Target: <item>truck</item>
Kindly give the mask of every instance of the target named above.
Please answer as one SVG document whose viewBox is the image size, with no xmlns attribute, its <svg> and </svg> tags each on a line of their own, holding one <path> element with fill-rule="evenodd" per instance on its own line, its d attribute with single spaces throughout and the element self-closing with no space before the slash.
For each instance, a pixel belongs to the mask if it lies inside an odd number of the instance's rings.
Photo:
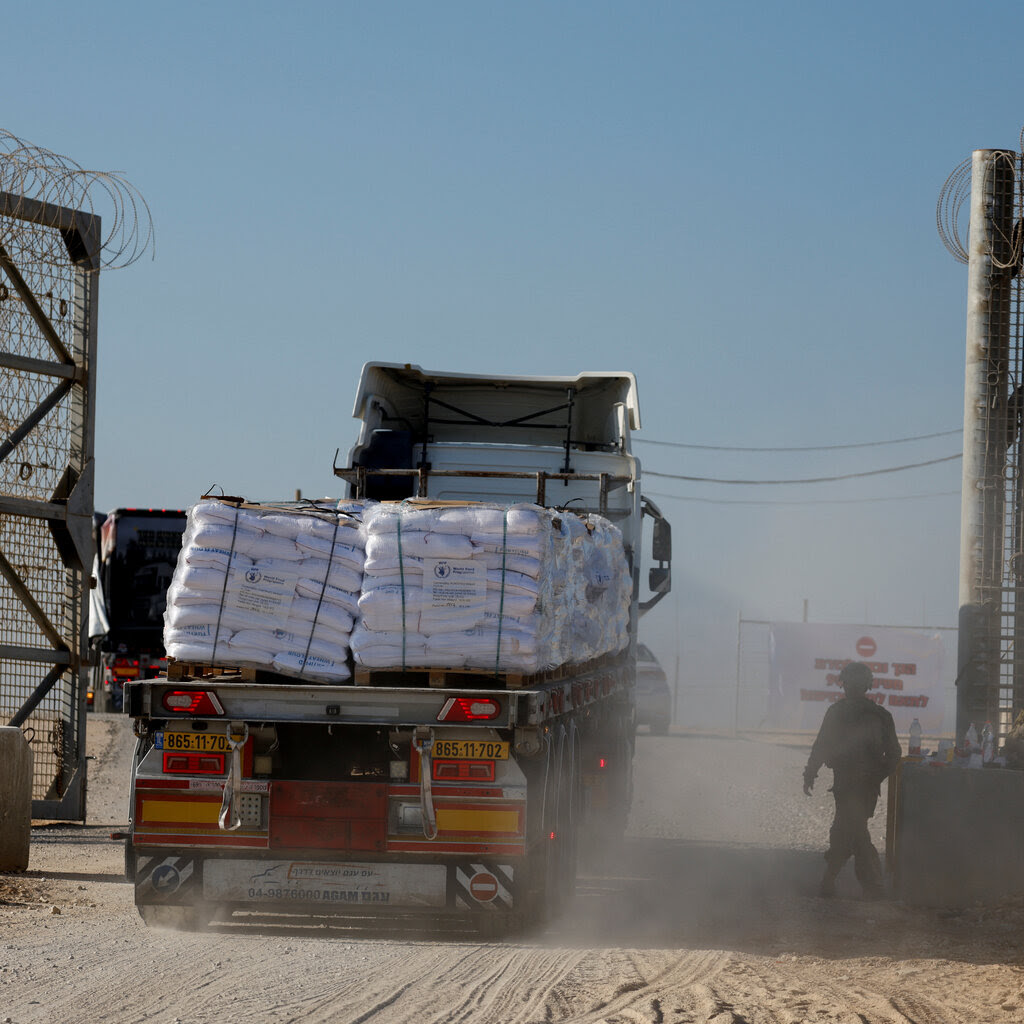
<svg viewBox="0 0 1024 1024">
<path fill-rule="evenodd" d="M 333 466 L 350 500 L 400 503 L 411 500 L 508 508 L 524 503 L 568 515 L 598 514 L 621 530 L 628 581 L 628 644 L 615 654 L 531 673 L 428 668 L 398 663 L 385 670 L 355 667 L 353 681 L 327 686 L 273 673 L 171 662 L 165 677 L 128 682 L 124 697 L 138 737 L 133 766 L 126 864 L 138 910 L 146 923 L 200 929 L 216 918 L 257 924 L 269 914 L 442 922 L 477 933 L 500 936 L 556 917 L 573 894 L 580 851 L 609 849 L 624 833 L 632 792 L 638 619 L 670 591 L 671 530 L 656 505 L 640 493 L 641 473 L 630 439 L 640 425 L 636 380 L 628 372 L 591 372 L 572 377 L 497 376 L 428 372 L 412 364 L 367 363 L 361 373 L 353 414 L 361 426 L 347 461 Z M 642 523 L 650 518 L 649 545 L 643 545 Z"/>
<path fill-rule="evenodd" d="M 129 680 L 151 678 L 164 673 L 166 668 L 162 638 L 166 593 L 175 566 L 186 521 L 186 512 L 180 509 L 120 508 L 93 516 L 95 549 L 89 607 L 90 679 L 86 706 L 104 711 L 122 711 L 124 685 Z"/>
</svg>

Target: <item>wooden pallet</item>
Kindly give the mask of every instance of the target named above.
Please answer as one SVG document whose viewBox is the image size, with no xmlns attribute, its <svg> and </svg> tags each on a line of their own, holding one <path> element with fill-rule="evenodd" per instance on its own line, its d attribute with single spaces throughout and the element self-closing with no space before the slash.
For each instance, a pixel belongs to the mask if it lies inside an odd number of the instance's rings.
<svg viewBox="0 0 1024 1024">
<path fill-rule="evenodd" d="M 397 687 L 404 686 L 428 686 L 436 688 L 457 687 L 467 689 L 528 689 L 548 683 L 571 679 L 607 665 L 610 658 L 604 656 L 584 664 L 562 665 L 552 669 L 530 674 L 520 673 L 497 673 L 485 669 L 460 667 L 456 668 L 409 666 L 405 668 L 374 669 L 358 665 L 354 667 L 353 680 L 357 686 Z"/>
<path fill-rule="evenodd" d="M 286 678 L 277 673 L 251 667 L 211 665 L 202 663 L 182 662 L 169 659 L 166 676 L 169 682 L 181 682 L 218 680 L 222 682 L 232 681 L 247 682 L 278 682 Z"/>
</svg>

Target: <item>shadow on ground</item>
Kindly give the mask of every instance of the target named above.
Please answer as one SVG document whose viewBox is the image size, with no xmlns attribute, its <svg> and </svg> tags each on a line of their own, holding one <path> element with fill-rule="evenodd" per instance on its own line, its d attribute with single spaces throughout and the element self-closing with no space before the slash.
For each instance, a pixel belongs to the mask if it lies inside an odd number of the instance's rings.
<svg viewBox="0 0 1024 1024">
<path fill-rule="evenodd" d="M 909 906 L 892 897 L 881 901 L 863 901 L 850 864 L 843 870 L 836 899 L 820 899 L 816 894 L 823 867 L 822 855 L 803 851 L 709 844 L 680 840 L 626 840 L 618 854 L 581 871 L 575 905 L 563 919 L 547 928 L 546 942 L 615 947 L 715 948 L 766 956 L 805 955 L 832 958 L 883 956 L 898 958 L 944 958 L 979 963 L 1018 961 L 1024 922 L 1024 900 L 1008 900 L 998 905 L 977 905 L 958 912 Z"/>
</svg>

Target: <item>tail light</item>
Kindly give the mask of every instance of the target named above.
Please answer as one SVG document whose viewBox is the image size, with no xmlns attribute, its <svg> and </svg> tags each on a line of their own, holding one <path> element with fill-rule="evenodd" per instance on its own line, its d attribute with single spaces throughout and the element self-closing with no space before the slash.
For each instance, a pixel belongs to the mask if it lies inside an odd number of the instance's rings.
<svg viewBox="0 0 1024 1024">
<path fill-rule="evenodd" d="M 432 760 L 432 773 L 434 781 L 467 782 L 493 782 L 495 778 L 495 761 L 445 760 Z"/>
<path fill-rule="evenodd" d="M 496 699 L 484 697 L 453 697 L 448 699 L 437 716 L 437 721 L 452 722 L 460 722 L 482 720 L 490 720 L 495 718 L 501 713 L 501 703 Z"/>
<path fill-rule="evenodd" d="M 168 773 L 210 774 L 223 775 L 225 771 L 225 755 L 221 753 L 199 753 L 165 752 L 163 756 L 163 772 Z"/>
<path fill-rule="evenodd" d="M 165 710 L 174 713 L 197 715 L 216 716 L 224 715 L 224 708 L 214 692 L 205 690 L 169 690 L 163 694 L 162 703 Z"/>
</svg>

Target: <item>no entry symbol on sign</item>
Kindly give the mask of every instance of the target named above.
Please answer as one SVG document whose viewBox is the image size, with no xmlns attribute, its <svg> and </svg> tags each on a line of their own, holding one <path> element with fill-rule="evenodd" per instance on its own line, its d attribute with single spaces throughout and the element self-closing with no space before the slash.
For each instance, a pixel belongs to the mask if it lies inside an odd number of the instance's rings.
<svg viewBox="0 0 1024 1024">
<path fill-rule="evenodd" d="M 474 899 L 480 902 L 490 902 L 498 895 L 498 882 L 494 875 L 487 872 L 477 872 L 469 882 L 469 890 Z"/>
<path fill-rule="evenodd" d="M 873 656 L 877 650 L 877 646 L 874 640 L 868 636 L 864 636 L 857 640 L 856 645 L 856 650 L 859 656 L 863 658 L 868 658 Z"/>
</svg>

